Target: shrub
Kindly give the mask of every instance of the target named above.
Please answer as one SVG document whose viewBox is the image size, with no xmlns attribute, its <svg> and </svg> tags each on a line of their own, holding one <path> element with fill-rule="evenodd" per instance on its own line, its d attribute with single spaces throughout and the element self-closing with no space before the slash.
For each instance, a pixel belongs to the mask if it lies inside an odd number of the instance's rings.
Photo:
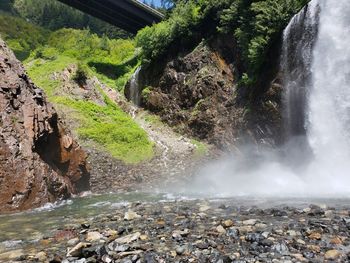
<svg viewBox="0 0 350 263">
<path fill-rule="evenodd" d="M 44 46 L 46 47 L 41 47 L 35 50 L 34 53 L 34 58 L 41 58 L 47 60 L 54 60 L 58 58 L 59 54 L 59 52 L 55 48 Z"/>
<path fill-rule="evenodd" d="M 252 85 L 261 71 L 262 67 L 266 60 L 266 56 L 269 49 L 279 36 L 294 14 L 295 14 L 310 0 L 219 0 L 215 1 L 209 0 L 189 0 L 185 1 L 179 1 L 168 19 L 154 26 L 145 28 L 138 33 L 136 37 L 137 46 L 142 47 L 144 57 L 145 61 L 156 60 L 168 50 L 171 45 L 177 45 L 174 43 L 186 40 L 189 42 L 198 40 L 198 33 L 204 38 L 213 36 L 207 33 L 213 28 L 217 29 L 215 33 L 233 34 L 238 45 L 241 56 L 241 63 L 243 67 L 241 74 L 242 79 L 241 83 Z"/>
<path fill-rule="evenodd" d="M 266 60 L 266 54 L 273 43 L 279 38 L 282 31 L 287 25 L 293 15 L 297 13 L 309 0 L 267 0 L 253 1 L 248 5 L 249 1 L 241 0 L 236 0 L 229 8 L 225 10 L 221 16 L 221 26 L 220 30 L 226 32 L 233 32 L 242 53 L 246 72 L 245 78 L 249 77 L 250 83 L 254 83 L 261 70 L 263 65 Z"/>
<path fill-rule="evenodd" d="M 145 87 L 143 90 L 142 89 L 141 96 L 144 101 L 147 101 L 151 92 L 152 87 L 148 86 L 149 87 Z"/>
<path fill-rule="evenodd" d="M 18 59 L 22 60 L 22 61 L 29 57 L 30 53 L 35 49 L 39 47 L 45 43 L 50 32 L 42 29 L 42 28 L 32 25 L 28 23 L 24 20 L 20 18 L 14 17 L 10 15 L 0 14 L 0 33 L 2 38 L 8 43 L 9 47 L 13 50 L 16 55 Z"/>
<path fill-rule="evenodd" d="M 149 26 L 139 31 L 135 39 L 137 47 L 142 47 L 143 53 L 142 53 L 145 60 L 151 60 L 157 58 L 166 52 L 171 43 L 176 39 L 187 38 L 193 33 L 193 28 L 198 24 L 200 16 L 199 13 L 199 7 L 192 1 L 187 2 L 180 2 L 174 10 L 172 14 L 168 20 L 161 22 L 150 27 Z"/>
<path fill-rule="evenodd" d="M 78 66 L 74 76 L 73 75 L 73 80 L 79 84 L 80 86 L 85 85 L 87 80 L 89 76 L 88 70 L 89 71 L 88 67 L 84 64 L 80 63 L 78 63 Z"/>
</svg>

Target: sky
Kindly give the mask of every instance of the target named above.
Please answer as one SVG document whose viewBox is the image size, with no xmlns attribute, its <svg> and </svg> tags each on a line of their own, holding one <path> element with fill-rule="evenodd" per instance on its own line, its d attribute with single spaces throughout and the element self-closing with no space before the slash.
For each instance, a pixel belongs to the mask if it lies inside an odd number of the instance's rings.
<svg viewBox="0 0 350 263">
<path fill-rule="evenodd" d="M 154 0 L 153 1 L 156 6 L 160 6 L 161 0 Z M 152 1 L 152 0 L 146 0 L 146 2 L 150 4 Z M 140 1 L 143 2 L 142 0 Z"/>
</svg>

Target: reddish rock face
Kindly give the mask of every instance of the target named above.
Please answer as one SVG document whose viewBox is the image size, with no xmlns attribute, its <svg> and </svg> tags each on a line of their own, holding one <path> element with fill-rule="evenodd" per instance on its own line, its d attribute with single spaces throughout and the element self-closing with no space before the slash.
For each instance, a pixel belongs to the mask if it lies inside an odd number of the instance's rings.
<svg viewBox="0 0 350 263">
<path fill-rule="evenodd" d="M 33 84 L 27 76 L 21 64 L 7 47 L 4 42 L 0 39 L 0 212 L 13 212 L 40 206 L 46 203 L 69 197 L 73 194 L 89 188 L 89 174 L 86 161 L 86 154 L 72 138 L 70 134 L 64 127 L 52 105 L 48 103 L 42 91 Z"/>
</svg>

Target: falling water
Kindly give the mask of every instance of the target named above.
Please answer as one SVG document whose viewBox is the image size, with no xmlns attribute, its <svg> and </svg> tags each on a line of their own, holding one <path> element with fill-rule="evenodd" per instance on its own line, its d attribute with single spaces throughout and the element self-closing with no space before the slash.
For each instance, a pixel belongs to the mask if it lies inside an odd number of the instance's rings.
<svg viewBox="0 0 350 263">
<path fill-rule="evenodd" d="M 307 98 L 312 79 L 311 73 L 313 50 L 317 36 L 319 17 L 318 19 L 319 9 L 317 1 L 312 1 L 309 5 L 304 8 L 299 14 L 295 15 L 283 33 L 283 42 L 281 63 L 281 67 L 284 77 L 283 81 L 284 91 L 284 116 L 286 138 L 297 137 L 306 135 L 306 117 Z"/>
<path fill-rule="evenodd" d="M 335 1 L 330 0 L 326 1 L 319 1 L 321 11 L 318 38 L 313 51 L 312 75 L 313 79 L 313 84 L 311 88 L 309 100 L 308 139 L 310 145 L 314 153 L 315 159 L 313 163 L 310 167 L 310 172 L 314 171 L 320 175 L 320 179 L 329 182 L 329 187 L 339 191 L 349 191 L 350 153 L 350 52 L 350 1 L 346 0 L 339 0 Z"/>
<path fill-rule="evenodd" d="M 350 197 L 350 43 L 350 0 L 312 0 L 302 11 L 293 18 L 284 32 L 283 39 L 283 47 L 281 59 L 281 68 L 284 78 L 284 115 L 286 135 L 286 145 L 275 151 L 268 150 L 257 154 L 247 146 L 241 155 L 229 156 L 225 159 L 205 167 L 191 183 L 191 189 L 184 187 L 184 191 L 188 191 L 205 195 L 234 196 L 240 195 L 257 196 L 311 196 L 316 197 L 335 196 Z"/>
<path fill-rule="evenodd" d="M 139 82 L 139 76 L 141 68 L 142 67 L 138 67 L 132 76 L 130 82 L 130 100 L 137 106 L 139 106 L 141 102 L 141 98 L 140 96 L 141 94 Z"/>
<path fill-rule="evenodd" d="M 320 8 L 317 1 L 313 0 L 292 19 L 286 28 L 283 33 L 283 43 L 281 61 L 281 69 L 283 73 L 283 80 L 284 92 L 283 96 L 284 106 L 283 114 L 285 137 L 286 143 L 284 147 L 284 152 L 288 157 L 287 164 L 297 167 L 301 167 L 308 164 L 312 155 L 306 134 L 307 130 L 308 106 L 308 98 L 312 84 L 312 73 L 313 49 L 317 40 Z"/>
</svg>

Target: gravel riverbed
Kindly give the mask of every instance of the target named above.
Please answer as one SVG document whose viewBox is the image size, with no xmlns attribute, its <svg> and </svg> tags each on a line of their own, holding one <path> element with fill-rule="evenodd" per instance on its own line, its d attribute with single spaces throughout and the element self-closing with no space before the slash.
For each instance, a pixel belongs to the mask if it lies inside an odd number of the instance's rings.
<svg viewBox="0 0 350 263">
<path fill-rule="evenodd" d="M 350 254 L 350 211 L 346 201 L 340 205 L 336 200 L 329 205 L 310 205 L 306 203 L 290 205 L 277 204 L 266 202 L 261 206 L 248 203 L 242 205 L 233 200 L 218 200 L 214 201 L 196 200 L 177 201 L 135 202 L 122 204 L 112 212 L 104 213 L 90 217 L 79 218 L 58 228 L 48 235 L 41 238 L 29 248 L 20 248 L 15 243 L 12 248 L 18 248 L 0 254 L 0 262 L 70 262 L 81 263 L 104 262 L 108 263 L 117 262 L 129 263 L 154 262 L 212 262 L 219 263 L 234 262 L 238 263 L 249 262 L 349 262 Z"/>
</svg>

